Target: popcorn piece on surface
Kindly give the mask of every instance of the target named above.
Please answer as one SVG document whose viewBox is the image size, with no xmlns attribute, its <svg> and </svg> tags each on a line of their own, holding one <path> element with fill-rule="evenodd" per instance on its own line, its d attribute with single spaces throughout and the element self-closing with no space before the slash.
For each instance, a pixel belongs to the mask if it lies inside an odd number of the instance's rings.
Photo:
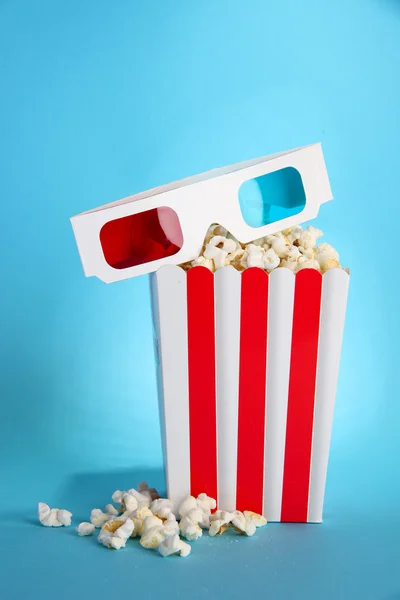
<svg viewBox="0 0 400 600">
<path fill-rule="evenodd" d="M 62 525 L 66 526 L 70 526 L 71 525 L 72 513 L 66 510 L 63 509 L 59 509 L 57 515 L 58 520 Z"/>
<path fill-rule="evenodd" d="M 103 525 L 98 537 L 98 542 L 111 549 L 119 549 L 125 546 L 127 539 L 131 536 L 134 527 L 133 523 L 129 518 L 125 521 L 118 519 L 112 519 Z"/>
<path fill-rule="evenodd" d="M 148 496 L 152 499 L 150 500 L 153 501 L 160 498 L 159 494 L 155 488 L 149 488 L 148 483 L 144 481 L 138 484 L 138 491 L 143 494 Z"/>
<path fill-rule="evenodd" d="M 164 541 L 165 535 L 164 536 L 163 526 L 158 525 L 158 526 L 153 527 L 147 531 L 143 533 L 140 539 L 140 543 L 144 548 L 149 549 L 154 549 L 158 548 L 160 544 Z"/>
<path fill-rule="evenodd" d="M 217 519 L 213 520 L 210 524 L 209 533 L 210 536 L 220 535 L 221 534 L 228 529 L 229 529 L 229 525 L 222 519 Z"/>
<path fill-rule="evenodd" d="M 245 517 L 245 515 L 239 511 L 234 511 L 234 517 L 231 522 L 235 530 L 248 536 L 253 536 L 256 530 L 256 526 L 253 520 Z"/>
<path fill-rule="evenodd" d="M 180 528 L 179 530 L 179 525 L 174 514 L 172 512 L 168 515 L 167 519 L 164 522 L 164 535 L 167 536 L 178 534 L 179 536 Z"/>
<path fill-rule="evenodd" d="M 107 504 L 104 512 L 109 515 L 117 516 L 119 513 L 119 511 L 111 504 Z"/>
<path fill-rule="evenodd" d="M 134 511 L 127 516 L 132 521 L 134 525 L 134 529 L 130 537 L 136 537 L 142 535 L 144 530 L 144 524 L 145 518 L 149 516 L 152 517 L 153 515 L 152 511 L 147 507 L 141 507 Z"/>
<path fill-rule="evenodd" d="M 203 511 L 197 506 L 186 512 L 185 516 L 183 516 L 179 524 L 179 528 L 181 533 L 184 537 L 190 541 L 194 541 L 202 536 L 202 530 L 199 524 L 203 519 Z"/>
<path fill-rule="evenodd" d="M 142 506 L 137 509 L 133 512 L 132 516 L 138 519 L 144 520 L 147 516 L 153 516 L 153 514 L 150 508 L 146 506 Z"/>
<path fill-rule="evenodd" d="M 117 504 L 121 504 L 122 502 L 122 497 L 125 492 L 124 492 L 120 490 L 116 490 L 112 495 L 112 500 Z"/>
<path fill-rule="evenodd" d="M 100 528 L 108 521 L 114 516 L 103 512 L 101 509 L 96 508 L 91 511 L 90 521 L 96 528 Z"/>
<path fill-rule="evenodd" d="M 197 508 L 197 502 L 196 498 L 190 495 L 189 494 L 181 504 L 178 511 L 180 516 L 183 517 L 191 510 Z"/>
<path fill-rule="evenodd" d="M 198 507 L 202 512 L 202 516 L 198 521 L 199 526 L 204 529 L 209 529 L 210 526 L 211 510 L 214 510 L 216 507 L 216 500 L 213 498 L 208 496 L 204 493 L 202 493 L 197 496 L 197 500 L 196 500 Z M 193 513 L 189 513 L 189 515 Z"/>
<path fill-rule="evenodd" d="M 196 502 L 198 507 L 202 510 L 214 510 L 216 507 L 216 500 L 213 498 L 208 496 L 204 493 L 200 493 L 197 497 Z"/>
<path fill-rule="evenodd" d="M 38 505 L 38 515 L 40 523 L 44 526 L 53 527 L 70 526 L 71 524 L 72 513 L 66 510 L 54 508 L 52 509 L 45 503 L 40 502 Z"/>
<path fill-rule="evenodd" d="M 164 557 L 166 557 L 179 552 L 181 557 L 185 557 L 189 555 L 191 551 L 191 546 L 179 538 L 179 535 L 172 535 L 172 536 L 165 538 L 161 543 L 158 548 L 160 554 Z"/>
<path fill-rule="evenodd" d="M 186 516 L 181 519 L 179 524 L 179 528 L 182 536 L 190 541 L 194 541 L 198 539 L 198 538 L 202 536 L 202 530 L 198 523 L 195 523 Z"/>
<path fill-rule="evenodd" d="M 146 533 L 151 529 L 155 527 L 163 527 L 163 521 L 157 517 L 155 516 L 146 516 L 144 520 L 143 534 L 144 533 Z"/>
<path fill-rule="evenodd" d="M 264 516 L 259 514 L 252 511 L 243 511 L 245 518 L 250 520 L 253 521 L 256 527 L 262 527 L 266 525 L 267 525 L 267 520 Z"/>
<path fill-rule="evenodd" d="M 95 526 L 91 523 L 87 522 L 82 522 L 77 526 L 76 530 L 79 536 L 87 536 L 92 535 L 95 530 Z"/>
<path fill-rule="evenodd" d="M 136 498 L 138 505 L 138 507 L 143 506 L 147 506 L 149 507 L 152 501 L 151 496 L 148 491 L 144 491 L 143 493 L 138 491 L 138 490 L 132 488 L 132 489 L 127 490 L 129 494 Z"/>
<path fill-rule="evenodd" d="M 219 510 L 210 517 L 210 526 L 209 535 L 211 536 L 220 535 L 229 528 L 229 525 L 234 517 L 235 517 L 235 513 L 230 512 L 222 510 Z"/>
<path fill-rule="evenodd" d="M 167 499 L 160 498 L 153 500 L 150 508 L 153 514 L 162 519 L 166 519 L 172 511 L 172 502 Z"/>
<path fill-rule="evenodd" d="M 132 494 L 131 495 L 131 490 L 128 492 L 124 492 L 122 496 L 122 500 L 121 503 L 122 509 L 130 511 L 134 511 L 138 506 L 138 501 L 136 497 Z M 146 503 L 147 502 L 149 501 L 147 497 L 144 499 Z"/>
</svg>

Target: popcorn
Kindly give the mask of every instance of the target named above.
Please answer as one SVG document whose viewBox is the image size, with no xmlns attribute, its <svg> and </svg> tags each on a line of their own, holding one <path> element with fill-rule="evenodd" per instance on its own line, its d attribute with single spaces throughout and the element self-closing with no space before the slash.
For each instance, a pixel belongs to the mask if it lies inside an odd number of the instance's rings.
<svg viewBox="0 0 400 600">
<path fill-rule="evenodd" d="M 209 534 L 211 536 L 220 535 L 229 528 L 229 525 L 234 517 L 235 517 L 235 513 L 222 510 L 219 510 L 211 516 L 211 520 Z"/>
<path fill-rule="evenodd" d="M 316 252 L 315 257 L 319 264 L 323 272 L 324 272 L 330 269 L 339 267 L 339 255 L 335 249 L 331 245 L 326 243 L 323 243 L 316 247 Z"/>
<path fill-rule="evenodd" d="M 220 250 L 218 255 L 214 258 L 214 265 L 216 270 L 226 265 L 226 259 L 228 254 L 225 250 Z"/>
<path fill-rule="evenodd" d="M 112 499 L 114 503 L 121 504 L 122 502 L 122 497 L 125 492 L 118 490 L 116 490 L 112 495 Z"/>
<path fill-rule="evenodd" d="M 259 514 L 252 511 L 248 511 L 244 510 L 243 513 L 246 519 L 249 519 L 253 521 L 256 527 L 256 528 L 266 526 L 267 522 L 266 518 L 262 515 Z"/>
<path fill-rule="evenodd" d="M 165 521 L 155 516 L 147 516 L 144 521 L 143 531 L 141 536 L 140 543 L 142 546 L 148 549 L 153 549 L 158 548 L 163 541 L 170 537 L 178 535 L 178 538 L 180 529 L 175 517 L 171 512 Z"/>
<path fill-rule="evenodd" d="M 284 236 L 288 239 L 289 244 L 292 244 L 299 239 L 302 232 L 303 231 L 301 226 L 295 226 L 288 229 L 283 230 L 282 232 Z"/>
<path fill-rule="evenodd" d="M 108 521 L 113 518 L 114 515 L 106 513 L 105 513 L 100 509 L 96 508 L 91 511 L 90 521 L 96 528 L 100 528 Z"/>
<path fill-rule="evenodd" d="M 316 244 L 316 240 L 323 235 L 322 231 L 312 226 L 308 226 L 307 229 L 302 231 L 298 239 L 299 244 L 298 245 L 305 249 L 313 248 Z"/>
<path fill-rule="evenodd" d="M 292 261 L 297 261 L 301 255 L 300 248 L 294 245 L 289 245 L 287 248 L 285 259 Z"/>
<path fill-rule="evenodd" d="M 198 523 L 193 522 L 189 517 L 185 516 L 182 519 L 179 524 L 180 531 L 183 537 L 184 537 L 190 541 L 194 541 L 202 536 L 202 530 Z"/>
<path fill-rule="evenodd" d="M 126 516 L 132 521 L 134 525 L 134 529 L 130 537 L 136 537 L 143 534 L 144 528 L 144 524 L 145 520 L 148 516 L 152 517 L 153 515 L 152 511 L 147 507 L 143 506 L 132 512 Z"/>
<path fill-rule="evenodd" d="M 157 517 L 152 515 L 153 516 L 146 516 L 144 520 L 143 534 L 144 533 L 146 533 L 155 527 L 163 527 L 163 521 Z"/>
<path fill-rule="evenodd" d="M 125 521 L 118 519 L 112 519 L 104 524 L 102 527 L 98 537 L 98 542 L 111 549 L 119 549 L 125 546 L 127 540 L 133 532 L 134 526 L 133 522 L 129 519 Z"/>
<path fill-rule="evenodd" d="M 280 262 L 280 258 L 279 257 L 273 248 L 269 248 L 265 253 L 263 257 L 263 261 L 262 268 L 263 268 L 268 272 L 269 272 L 278 267 Z"/>
<path fill-rule="evenodd" d="M 267 236 L 266 239 L 267 242 L 280 258 L 286 258 L 287 249 L 290 245 L 288 240 L 286 236 L 281 232 L 275 234 Z"/>
<path fill-rule="evenodd" d="M 148 483 L 144 481 L 138 484 L 138 490 L 141 494 L 146 495 L 153 501 L 161 497 L 159 495 L 155 488 L 149 488 Z"/>
<path fill-rule="evenodd" d="M 258 246 L 251 245 L 246 247 L 246 251 L 248 252 L 247 261 L 247 265 L 250 269 L 250 267 L 258 267 L 263 268 L 263 258 L 264 250 Z"/>
<path fill-rule="evenodd" d="M 219 255 L 222 250 L 216 246 L 216 244 L 209 242 L 206 246 L 206 248 L 203 254 L 204 258 L 209 259 L 214 259 Z M 221 236 L 217 236 L 211 241 L 217 240 Z"/>
<path fill-rule="evenodd" d="M 197 508 L 197 499 L 190 495 L 186 497 L 186 498 L 181 504 L 178 510 L 180 516 L 183 517 L 191 510 Z"/>
<path fill-rule="evenodd" d="M 179 535 L 180 529 L 179 530 L 179 525 L 174 514 L 171 512 L 168 516 L 166 520 L 164 522 L 164 535 L 168 537 L 169 536 L 177 534 Z"/>
<path fill-rule="evenodd" d="M 253 536 L 256 530 L 256 526 L 254 520 L 249 518 L 246 518 L 244 514 L 239 511 L 235 511 L 234 516 L 231 522 L 233 527 L 235 530 L 248 536 Z"/>
<path fill-rule="evenodd" d="M 338 252 L 328 244 L 324 243 L 317 246 L 317 240 L 323 235 L 322 231 L 310 225 L 305 229 L 298 225 L 256 240 L 246 245 L 242 245 L 222 227 L 213 225 L 209 230 L 202 250 L 202 254 L 191 262 L 180 266 L 186 270 L 197 265 L 204 266 L 213 272 L 224 266 L 230 265 L 240 271 L 253 267 L 259 267 L 269 273 L 277 268 L 287 268 L 295 273 L 305 268 L 311 268 L 323 273 L 332 268 L 340 268 Z"/>
<path fill-rule="evenodd" d="M 44 526 L 49 527 L 53 527 L 70 526 L 71 524 L 72 513 L 68 511 L 63 509 L 59 509 L 55 508 L 51 509 L 47 504 L 40 502 L 38 505 L 38 515 L 40 523 Z"/>
<path fill-rule="evenodd" d="M 216 500 L 213 498 L 208 496 L 204 493 L 202 493 L 197 496 L 197 498 L 196 502 L 198 507 L 203 511 L 208 510 L 206 511 L 210 511 L 216 508 Z"/>
<path fill-rule="evenodd" d="M 263 516 L 253 512 L 254 511 L 244 511 L 243 513 L 240 511 L 234 511 L 232 520 L 231 521 L 232 525 L 235 530 L 248 536 L 253 536 L 257 527 L 261 527 L 267 524 L 267 520 Z"/>
<path fill-rule="evenodd" d="M 180 531 L 183 536 L 190 541 L 194 541 L 202 536 L 202 530 L 199 524 L 203 519 L 203 512 L 200 508 L 196 507 L 188 511 L 182 518 L 179 524 Z"/>
<path fill-rule="evenodd" d="M 138 491 L 133 488 L 129 489 L 127 493 L 131 499 L 131 497 L 135 498 L 137 505 L 135 508 L 145 506 L 149 507 L 151 503 L 152 499 L 150 494 L 146 492 L 142 493 Z"/>
<path fill-rule="evenodd" d="M 203 256 L 200 256 L 195 259 L 191 265 L 192 266 L 203 266 L 214 272 L 215 270 L 213 261 L 211 259 L 207 259 Z"/>
<path fill-rule="evenodd" d="M 117 516 L 119 513 L 119 511 L 111 504 L 107 504 L 104 512 L 107 514 Z"/>
<path fill-rule="evenodd" d="M 150 506 L 150 508 L 153 514 L 162 519 L 166 519 L 172 512 L 172 502 L 167 499 L 159 498 L 154 500 Z"/>
<path fill-rule="evenodd" d="M 181 557 L 185 557 L 189 555 L 191 551 L 191 546 L 179 538 L 179 535 L 173 535 L 166 538 L 162 541 L 158 547 L 158 550 L 162 557 L 166 557 L 179 552 Z"/>
<path fill-rule="evenodd" d="M 143 489 L 143 493 L 132 488 L 127 491 L 116 490 L 113 494 L 112 497 L 113 502 L 120 504 L 120 512 L 129 511 L 133 511 L 142 506 L 147 506 L 147 507 L 151 504 L 152 500 L 151 490 L 145 487 L 141 489 Z M 141 485 L 148 486 L 144 481 Z M 156 490 L 152 489 L 157 493 Z"/>
<path fill-rule="evenodd" d="M 165 557 L 178 553 L 183 557 L 190 554 L 191 546 L 182 540 L 181 536 L 193 542 L 202 536 L 202 528 L 208 528 L 210 536 L 220 535 L 231 526 L 237 531 L 248 536 L 253 535 L 257 527 L 263 527 L 267 522 L 263 516 L 250 511 L 234 511 L 216 510 L 216 500 L 205 493 L 201 493 L 196 497 L 188 495 L 179 506 L 180 523 L 172 511 L 172 502 L 168 499 L 159 497 L 157 491 L 142 481 L 138 490 L 132 489 L 126 491 L 116 490 L 112 495 L 113 501 L 121 504 L 120 510 L 136 504 L 135 510 L 125 510 L 121 515 L 112 503 L 105 506 L 105 512 L 97 508 L 91 511 L 91 522 L 82 522 L 75 528 L 79 536 L 90 536 L 99 527 L 98 542 L 111 550 L 123 548 L 130 537 L 140 536 L 140 545 L 147 549 L 158 549 L 161 556 Z M 53 526 L 70 525 L 72 514 L 66 510 L 52 509 L 46 504 L 39 502 L 39 519 L 44 526 Z"/>
<path fill-rule="evenodd" d="M 298 265 L 297 261 L 295 260 L 282 259 L 279 266 L 283 268 L 287 268 L 291 270 L 291 271 L 295 273 Z"/>
<path fill-rule="evenodd" d="M 92 535 L 95 530 L 95 526 L 91 523 L 87 522 L 82 522 L 77 526 L 76 530 L 79 536 L 87 536 Z"/>
<path fill-rule="evenodd" d="M 154 549 L 158 548 L 160 544 L 164 541 L 165 537 L 162 523 L 161 521 L 161 525 L 155 525 L 144 531 L 140 539 L 140 543 L 144 548 L 149 549 Z M 151 517 L 147 517 L 148 520 Z"/>
</svg>

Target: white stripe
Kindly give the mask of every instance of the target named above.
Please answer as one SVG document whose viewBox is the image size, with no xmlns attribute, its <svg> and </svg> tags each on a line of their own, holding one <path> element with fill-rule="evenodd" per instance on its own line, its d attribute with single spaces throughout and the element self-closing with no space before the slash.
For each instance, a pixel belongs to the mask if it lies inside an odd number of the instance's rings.
<svg viewBox="0 0 400 600">
<path fill-rule="evenodd" d="M 266 421 L 265 436 L 264 493 L 264 514 L 268 521 L 281 521 L 281 512 L 283 477 L 289 380 L 293 313 L 295 276 L 291 271 L 285 268 L 281 268 L 271 272 L 269 282 L 268 336 L 267 347 Z"/>
<path fill-rule="evenodd" d="M 186 274 L 179 266 L 168 265 L 159 269 L 155 274 L 155 284 L 152 289 L 154 301 L 155 311 L 158 315 L 158 341 L 162 394 L 160 400 L 160 409 L 163 431 L 164 453 L 168 496 L 172 502 L 174 511 L 176 511 L 181 501 L 190 492 L 190 451 L 189 428 L 188 365 L 187 308 L 187 297 Z"/>
<path fill-rule="evenodd" d="M 231 511 L 236 509 L 236 483 L 237 461 L 238 425 L 239 354 L 240 337 L 241 273 L 232 267 L 224 267 L 216 272 L 215 277 L 216 344 L 217 409 L 217 426 L 218 504 L 220 508 Z"/>
<path fill-rule="evenodd" d="M 341 269 L 331 269 L 323 276 L 318 361 L 316 386 L 310 479 L 308 513 L 308 522 L 321 522 L 330 442 L 342 340 L 346 308 L 349 279 L 348 273 Z"/>
</svg>

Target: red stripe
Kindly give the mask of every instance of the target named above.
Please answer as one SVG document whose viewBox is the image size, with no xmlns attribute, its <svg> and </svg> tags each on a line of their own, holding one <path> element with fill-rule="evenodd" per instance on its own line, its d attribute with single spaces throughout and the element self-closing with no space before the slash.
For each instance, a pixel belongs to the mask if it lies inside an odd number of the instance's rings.
<svg viewBox="0 0 400 600">
<path fill-rule="evenodd" d="M 314 269 L 305 269 L 296 274 L 294 305 L 292 340 L 288 400 L 288 405 L 281 516 L 281 521 L 292 522 L 307 522 L 309 485 L 312 439 L 319 333 L 322 275 Z"/>
<path fill-rule="evenodd" d="M 268 275 L 262 270 L 258 268 L 250 268 L 242 273 L 240 339 L 239 392 L 237 479 L 237 488 L 236 501 L 238 510 L 252 510 L 261 514 L 263 510 L 264 439 L 266 394 L 267 315 L 268 311 Z"/>
<path fill-rule="evenodd" d="M 214 289 L 214 274 L 206 268 L 199 266 L 189 270 L 187 274 L 188 345 L 189 410 L 190 446 L 190 463 L 191 493 L 196 496 L 200 493 L 204 492 L 217 500 L 217 441 L 216 418 L 216 387 L 215 342 Z"/>
</svg>

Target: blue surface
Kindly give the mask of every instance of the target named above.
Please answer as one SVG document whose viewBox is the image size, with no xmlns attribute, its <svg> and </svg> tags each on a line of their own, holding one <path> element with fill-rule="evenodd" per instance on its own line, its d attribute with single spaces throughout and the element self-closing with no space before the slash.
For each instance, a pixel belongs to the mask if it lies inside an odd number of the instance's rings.
<svg viewBox="0 0 400 600">
<path fill-rule="evenodd" d="M 399 555 L 400 521 L 398 359 L 398 299 L 397 230 L 400 216 L 398 182 L 400 114 L 399 107 L 400 3 L 396 0 L 310 0 L 184 1 L 0 0 L 0 116 L 1 288 L 0 551 L 1 597 L 9 600 L 83 597 L 103 599 L 133 593 L 143 598 L 172 597 L 188 592 L 194 598 L 241 598 L 250 594 L 271 598 L 399 600 L 400 596 Z M 71 529 L 49 530 L 36 525 L 36 503 L 40 500 L 73 510 L 78 522 L 96 505 L 102 507 L 116 487 L 131 486 L 144 477 L 162 486 L 161 457 L 147 277 L 108 286 L 84 277 L 68 219 L 73 214 L 144 189 L 211 168 L 322 140 L 335 200 L 323 207 L 316 222 L 353 270 L 327 485 L 325 523 L 321 526 L 271 525 L 251 539 L 224 538 L 198 541 L 190 558 L 165 560 L 134 546 L 115 553 L 99 547 L 93 539 L 79 539 Z"/>
</svg>

